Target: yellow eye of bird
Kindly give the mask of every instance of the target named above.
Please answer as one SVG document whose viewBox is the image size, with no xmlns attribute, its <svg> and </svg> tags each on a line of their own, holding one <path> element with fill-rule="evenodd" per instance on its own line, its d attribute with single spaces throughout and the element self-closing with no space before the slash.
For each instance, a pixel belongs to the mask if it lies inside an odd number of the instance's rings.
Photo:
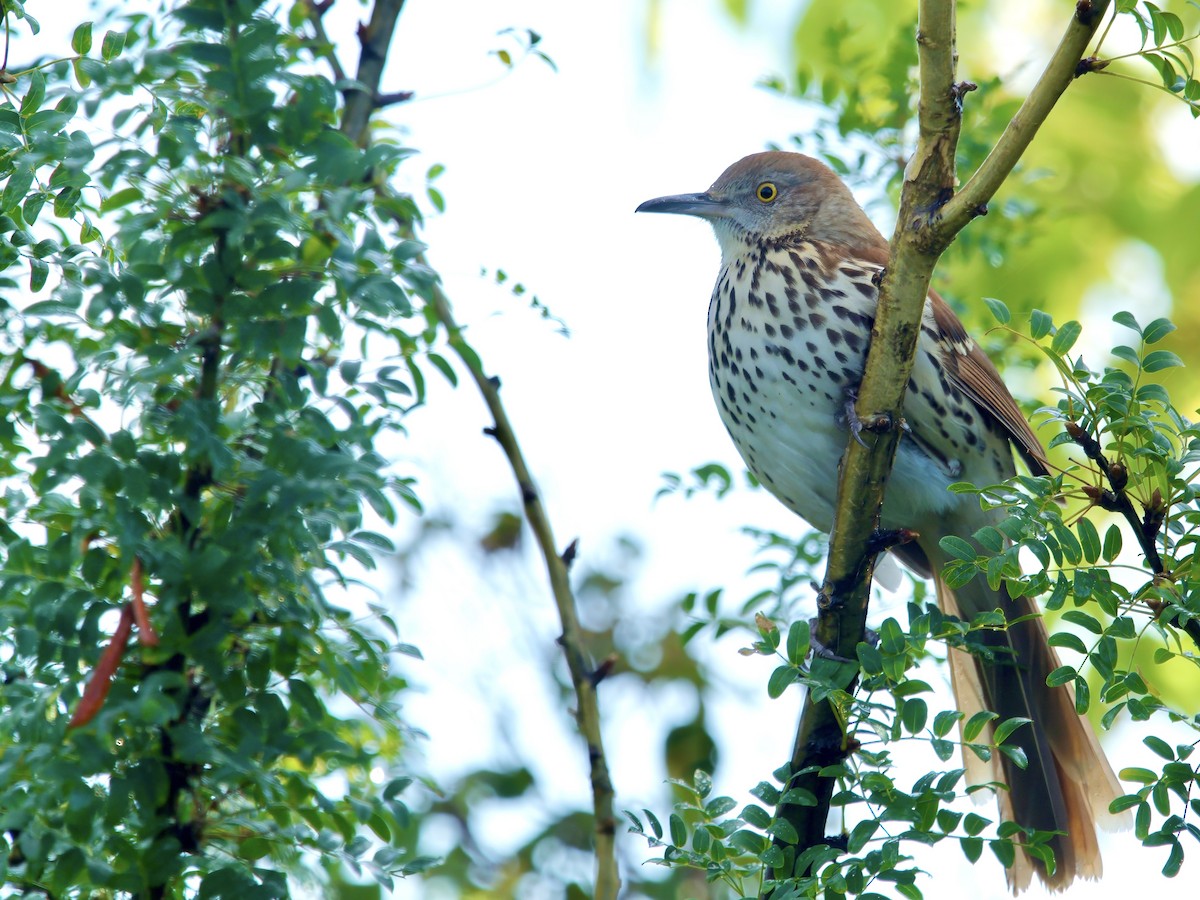
<svg viewBox="0 0 1200 900">
<path fill-rule="evenodd" d="M 756 188 L 756 195 L 759 200 L 765 203 L 769 203 L 776 199 L 778 195 L 778 191 L 774 183 L 770 182 L 763 182 Z"/>
</svg>

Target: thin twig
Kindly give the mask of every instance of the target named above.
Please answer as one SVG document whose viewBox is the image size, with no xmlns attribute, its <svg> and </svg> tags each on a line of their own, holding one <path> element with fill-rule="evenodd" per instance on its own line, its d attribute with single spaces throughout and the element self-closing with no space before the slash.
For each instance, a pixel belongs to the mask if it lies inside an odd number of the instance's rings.
<svg viewBox="0 0 1200 900">
<path fill-rule="evenodd" d="M 563 648 L 576 697 L 575 719 L 587 746 L 593 801 L 597 867 L 594 896 L 598 900 L 616 900 L 620 885 L 615 846 L 614 792 L 604 751 L 596 687 L 603 673 L 588 666 L 576 604 L 567 572 L 574 555 L 574 543 L 560 554 L 549 518 L 499 393 L 499 382 L 486 374 L 478 357 L 466 341 L 445 293 L 436 282 L 429 290 L 429 301 L 435 316 L 445 329 L 449 344 L 469 372 L 492 417 L 493 425 L 486 430 L 502 448 L 518 485 L 526 517 L 542 554 L 563 630 L 559 643 Z M 356 78 L 363 89 L 347 92 L 341 131 L 357 144 L 364 145 L 369 141 L 368 125 L 391 40 L 404 0 L 377 0 L 368 26 L 359 29 L 363 50 Z M 399 217 L 393 219 L 406 237 L 411 237 L 411 224 Z M 376 192 L 391 193 L 387 184 L 375 184 Z M 424 255 L 417 256 L 416 263 L 428 265 Z"/>
<path fill-rule="evenodd" d="M 940 238 L 948 243 L 988 203 L 1019 160 L 1061 95 L 1076 77 L 1076 69 L 1110 5 L 1111 0 L 1078 0 L 1072 19 L 1041 76 L 987 157 L 958 193 L 942 209 L 937 229 Z"/>
</svg>

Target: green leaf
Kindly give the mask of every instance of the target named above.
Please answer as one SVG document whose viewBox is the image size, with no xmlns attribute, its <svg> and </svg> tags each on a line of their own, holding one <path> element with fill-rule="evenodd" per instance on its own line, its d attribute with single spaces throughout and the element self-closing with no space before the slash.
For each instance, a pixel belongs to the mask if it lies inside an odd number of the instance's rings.
<svg viewBox="0 0 1200 900">
<path fill-rule="evenodd" d="M 32 293 L 37 293 L 45 286 L 48 276 L 49 267 L 43 260 L 36 258 L 29 258 L 30 272 L 29 288 Z"/>
<path fill-rule="evenodd" d="M 104 61 L 108 62 L 119 56 L 123 51 L 126 39 L 125 33 L 110 30 L 106 32 L 102 42 L 101 53 L 101 57 Z"/>
<path fill-rule="evenodd" d="M 1090 564 L 1094 564 L 1101 556 L 1101 543 L 1099 535 L 1093 523 L 1087 518 L 1081 518 L 1077 523 L 1076 528 L 1078 532 L 1084 558 Z"/>
<path fill-rule="evenodd" d="M 1141 365 L 1143 370 L 1148 373 L 1152 373 L 1171 367 L 1179 367 L 1184 365 L 1182 359 L 1172 352 L 1164 350 L 1155 350 L 1146 355 L 1143 359 Z"/>
<path fill-rule="evenodd" d="M 939 737 L 943 737 L 949 733 L 957 722 L 964 718 L 964 714 L 957 710 L 949 710 L 940 712 L 935 716 L 933 728 L 934 733 Z"/>
<path fill-rule="evenodd" d="M 0 214 L 7 215 L 24 201 L 33 183 L 34 173 L 27 156 L 18 157 L 17 163 L 9 177 L 0 196 Z"/>
<path fill-rule="evenodd" d="M 1136 331 L 1140 337 L 1143 333 L 1142 329 L 1137 320 L 1130 312 L 1123 310 L 1113 315 L 1112 320 L 1116 323 Z"/>
<path fill-rule="evenodd" d="M 969 835 L 973 837 L 979 835 L 987 826 L 991 824 L 991 820 L 974 813 L 969 813 L 964 817 L 963 824 L 964 831 Z"/>
<path fill-rule="evenodd" d="M 1024 725 L 1030 724 L 1032 720 L 1026 718 L 1014 717 L 1006 720 L 995 727 L 993 740 L 998 745 L 1003 744 L 1007 737 L 1019 728 Z"/>
<path fill-rule="evenodd" d="M 993 298 L 984 297 L 983 300 L 991 312 L 994 318 L 1002 325 L 1007 325 L 1011 320 L 1011 314 L 1007 306 L 1000 300 Z"/>
<path fill-rule="evenodd" d="M 768 682 L 768 694 L 771 699 L 776 699 L 782 695 L 787 688 L 798 680 L 800 673 L 796 667 L 789 665 L 780 665 L 772 673 Z"/>
<path fill-rule="evenodd" d="M 781 818 L 776 818 L 771 824 L 767 831 L 784 843 L 793 845 L 797 844 L 799 840 L 799 836 L 794 826 L 787 819 Z"/>
<path fill-rule="evenodd" d="M 85 56 L 89 53 L 92 46 L 92 22 L 85 22 L 76 27 L 71 40 L 71 46 L 73 51 L 77 54 Z"/>
<path fill-rule="evenodd" d="M 1047 679 L 1047 685 L 1051 687 L 1059 686 L 1074 681 L 1076 676 L 1076 672 L 1074 668 L 1069 666 L 1060 666 L 1051 672 Z"/>
<path fill-rule="evenodd" d="M 907 699 L 903 706 L 902 722 L 906 731 L 911 734 L 915 735 L 923 731 L 928 719 L 928 707 L 924 700 L 917 698 Z"/>
<path fill-rule="evenodd" d="M 1143 738 L 1143 743 L 1153 752 L 1168 761 L 1175 761 L 1176 757 L 1175 753 L 1168 743 L 1155 735 L 1149 735 Z"/>
<path fill-rule="evenodd" d="M 1122 781 L 1127 781 L 1146 784 L 1152 784 L 1158 782 L 1158 774 L 1148 769 L 1137 767 L 1128 767 L 1120 770 L 1119 777 Z"/>
<path fill-rule="evenodd" d="M 786 643 L 786 650 L 788 662 L 795 666 L 799 666 L 807 657 L 811 642 L 810 627 L 808 622 L 803 620 L 796 620 L 789 628 Z"/>
<path fill-rule="evenodd" d="M 663 838 L 663 829 L 661 823 L 651 810 L 643 808 L 643 813 L 647 820 L 655 837 L 659 839 Z"/>
<path fill-rule="evenodd" d="M 672 844 L 678 847 L 682 847 L 686 846 L 687 840 L 687 829 L 681 817 L 677 814 L 673 814 L 669 817 L 668 824 L 670 837 Z"/>
<path fill-rule="evenodd" d="M 975 550 L 965 539 L 950 535 L 942 538 L 939 542 L 940 547 L 952 556 L 958 559 L 970 562 L 974 561 L 977 555 Z"/>
<path fill-rule="evenodd" d="M 1030 321 L 1030 334 L 1033 339 L 1038 340 L 1049 334 L 1053 327 L 1053 320 L 1051 316 L 1040 310 L 1035 309 L 1031 312 Z"/>
<path fill-rule="evenodd" d="M 1067 353 L 1075 343 L 1082 331 L 1082 327 L 1079 322 L 1072 320 L 1059 326 L 1051 344 L 1051 351 L 1056 354 L 1063 355 Z"/>
<path fill-rule="evenodd" d="M 854 854 L 860 853 L 866 846 L 880 826 L 880 822 L 874 819 L 867 819 L 858 823 L 852 830 L 847 840 L 847 852 Z"/>
<path fill-rule="evenodd" d="M 1103 628 L 1097 619 L 1079 609 L 1067 610 L 1063 615 L 1064 620 L 1080 626 L 1095 634 L 1099 635 L 1103 632 Z"/>
<path fill-rule="evenodd" d="M 771 825 L 771 816 L 759 806 L 750 804 L 742 809 L 739 818 L 752 826 L 761 830 L 765 830 Z"/>
<path fill-rule="evenodd" d="M 991 722 L 999 718 L 996 713 L 984 710 L 976 713 L 972 715 L 963 728 L 963 740 L 968 743 L 976 740 L 986 726 Z"/>
<path fill-rule="evenodd" d="M 21 116 L 26 117 L 37 111 L 41 106 L 45 96 L 45 79 L 40 69 L 36 69 L 31 73 L 29 87 L 21 102 L 20 111 Z"/>
<path fill-rule="evenodd" d="M 1090 705 L 1090 686 L 1087 680 L 1082 676 L 1077 676 L 1074 683 L 1075 691 L 1075 709 L 1077 714 L 1081 716 L 1086 715 Z"/>
<path fill-rule="evenodd" d="M 1158 318 L 1149 324 L 1142 332 L 1142 338 L 1145 343 L 1150 344 L 1155 343 L 1176 330 L 1176 326 L 1168 319 L 1164 318 Z"/>
<path fill-rule="evenodd" d="M 856 644 L 856 654 L 863 672 L 868 675 L 881 675 L 884 670 L 884 662 L 882 654 L 876 647 L 864 641 Z"/>
<path fill-rule="evenodd" d="M 1122 534 L 1120 528 L 1115 524 L 1110 524 L 1106 532 L 1104 540 L 1102 555 L 1105 561 L 1110 563 L 1114 561 L 1120 553 L 1122 548 Z"/>
<path fill-rule="evenodd" d="M 1086 655 L 1087 651 L 1086 646 L 1078 636 L 1070 632 L 1057 632 L 1049 636 L 1049 645 L 1055 647 L 1062 647 Z"/>
</svg>

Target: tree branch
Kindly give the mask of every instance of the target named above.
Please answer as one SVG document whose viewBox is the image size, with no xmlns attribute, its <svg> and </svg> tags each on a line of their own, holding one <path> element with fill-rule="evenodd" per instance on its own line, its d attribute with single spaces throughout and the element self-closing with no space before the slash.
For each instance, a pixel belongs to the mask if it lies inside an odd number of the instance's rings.
<svg viewBox="0 0 1200 900">
<path fill-rule="evenodd" d="M 897 423 L 913 362 L 931 272 L 943 248 L 930 245 L 927 222 L 952 191 L 954 155 L 960 123 L 960 111 L 953 82 L 956 64 L 953 0 L 921 0 L 917 36 L 921 84 L 918 146 L 907 168 L 890 261 L 881 283 L 871 344 L 855 408 L 860 418 Z M 892 427 L 879 432 L 871 448 L 850 440 L 840 468 L 839 486 L 825 579 L 819 593 L 815 640 L 839 658 L 853 660 L 864 632 L 875 553 L 867 552 L 878 527 L 884 492 L 898 443 L 899 429 Z M 816 795 L 817 805 L 781 805 L 777 813 L 790 821 L 799 835 L 796 851 L 823 842 L 834 779 L 820 776 L 820 768 L 849 756 L 850 746 L 833 706 L 827 701 L 814 702 L 809 691 L 805 699 L 791 759 L 792 785 Z"/>
<path fill-rule="evenodd" d="M 345 104 L 341 129 L 344 134 L 357 136 L 357 141 L 361 144 L 367 140 L 369 119 L 375 108 L 383 71 L 396 23 L 406 0 L 375 0 L 368 24 L 360 25 L 358 34 L 361 46 L 361 51 L 356 79 L 360 86 L 345 91 Z M 312 15 L 312 20 L 319 24 L 319 16 Z"/>
<path fill-rule="evenodd" d="M 962 228 L 983 209 L 1015 166 L 1060 97 L 1078 75 L 1078 66 L 1110 5 L 1110 0 L 1078 0 L 1074 14 L 1055 51 L 1037 82 L 987 157 L 958 193 L 941 210 L 940 220 L 935 226 L 940 238 L 948 245 Z"/>
<path fill-rule="evenodd" d="M 477 355 L 464 338 L 448 297 L 436 282 L 428 290 L 428 300 L 437 319 L 446 330 L 449 343 L 470 374 L 494 421 L 485 432 L 497 440 L 508 461 L 522 498 L 524 512 L 545 563 L 549 582 L 563 628 L 559 641 L 565 655 L 577 701 L 575 717 L 587 747 L 593 800 L 597 866 L 594 896 L 598 900 L 616 900 L 620 884 L 615 848 L 614 792 L 603 746 L 597 687 L 604 671 L 592 669 L 588 664 L 576 604 L 567 571 L 575 553 L 573 543 L 560 554 L 547 513 L 500 395 L 499 380 L 487 375 Z M 347 93 L 341 131 L 359 145 L 369 142 L 368 124 L 371 112 L 376 108 L 381 76 L 403 0 L 376 0 L 369 25 L 359 29 L 364 48 L 356 78 L 363 88 Z M 410 222 L 395 216 L 394 220 L 406 238 L 413 238 Z M 376 192 L 391 193 L 387 185 L 375 184 Z M 310 17 L 319 25 L 319 14 L 310 6 Z M 425 254 L 419 254 L 415 262 L 428 266 Z"/>
<path fill-rule="evenodd" d="M 961 99 L 974 85 L 956 84 L 955 7 L 953 0 L 920 0 L 917 38 L 920 76 L 918 146 L 906 169 L 890 260 L 879 287 L 878 307 L 856 410 L 862 420 L 898 423 L 914 358 L 924 304 L 935 263 L 963 227 L 976 216 L 1010 172 L 1059 97 L 1074 78 L 1076 67 L 1109 4 L 1109 0 L 1080 0 L 1068 29 L 1041 78 L 977 173 L 956 196 L 954 160 L 961 122 Z M 876 548 L 872 546 L 899 437 L 896 427 L 880 430 L 871 448 L 850 440 L 842 461 L 825 579 L 819 592 L 815 639 L 838 659 L 855 660 L 857 644 L 863 639 Z M 790 787 L 803 788 L 817 798 L 816 806 L 781 805 L 776 813 L 793 824 L 800 839 L 795 847 L 779 844 L 788 857 L 787 870 L 796 875 L 794 853 L 823 842 L 834 779 L 820 776 L 820 768 L 845 759 L 852 751 L 852 742 L 829 701 L 813 702 L 810 693 L 805 698 L 792 755 Z"/>
</svg>

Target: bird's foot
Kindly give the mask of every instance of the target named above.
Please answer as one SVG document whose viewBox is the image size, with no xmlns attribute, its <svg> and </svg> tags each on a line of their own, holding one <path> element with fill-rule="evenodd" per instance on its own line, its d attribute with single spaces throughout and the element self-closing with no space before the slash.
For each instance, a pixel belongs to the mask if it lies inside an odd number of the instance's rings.
<svg viewBox="0 0 1200 900">
<path fill-rule="evenodd" d="M 905 419 L 901 417 L 894 417 L 889 413 L 879 413 L 864 417 L 859 415 L 856 408 L 857 394 L 857 389 L 852 387 L 845 390 L 846 398 L 843 409 L 847 425 L 855 441 L 865 448 L 869 447 L 862 438 L 861 434 L 864 430 L 874 433 L 883 433 L 897 426 L 902 432 L 912 435 L 912 431 Z"/>
<path fill-rule="evenodd" d="M 920 536 L 916 530 L 901 528 L 899 529 L 876 529 L 868 540 L 868 548 L 869 552 L 876 554 L 889 550 L 894 547 L 908 543 Z"/>
<path fill-rule="evenodd" d="M 821 642 L 816 636 L 818 619 L 814 617 L 809 621 L 810 627 L 810 643 L 814 656 L 840 663 L 857 663 L 856 659 L 848 659 L 839 655 L 833 650 Z M 872 646 L 877 646 L 879 639 L 878 633 L 869 628 L 864 628 L 863 640 Z"/>
</svg>

